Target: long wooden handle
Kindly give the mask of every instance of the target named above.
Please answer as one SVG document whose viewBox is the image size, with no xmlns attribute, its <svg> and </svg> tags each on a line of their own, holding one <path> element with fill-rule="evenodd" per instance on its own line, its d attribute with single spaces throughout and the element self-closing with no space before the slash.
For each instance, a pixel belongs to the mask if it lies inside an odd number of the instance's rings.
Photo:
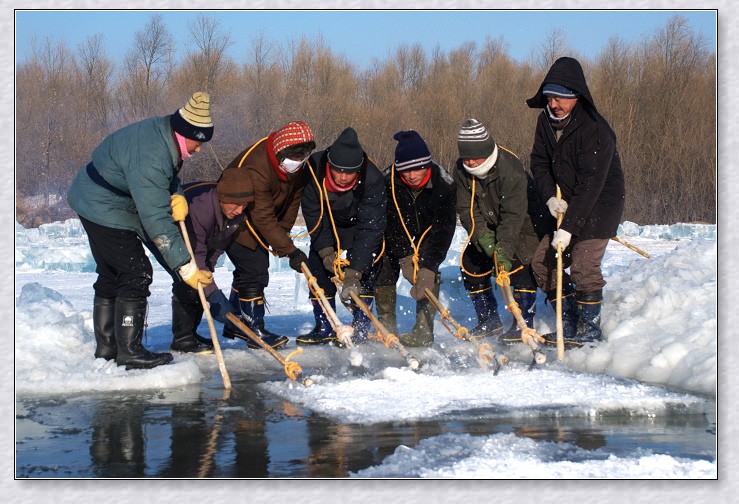
<svg viewBox="0 0 739 504">
<path fill-rule="evenodd" d="M 257 344 L 266 351 L 280 363 L 285 367 L 286 374 L 292 379 L 294 378 L 297 381 L 301 381 L 306 387 L 310 387 L 314 383 L 311 379 L 302 377 L 302 371 L 296 362 L 289 362 L 278 353 L 269 345 L 265 342 L 237 317 L 232 313 L 228 313 L 225 317 Z M 288 371 L 289 364 L 293 364 L 293 377 Z"/>
<path fill-rule="evenodd" d="M 563 275 L 563 251 L 560 243 L 557 247 L 557 272 L 556 276 L 557 280 L 556 293 L 556 338 L 557 358 L 560 362 L 564 360 L 564 337 L 563 332 L 562 309 Z M 557 219 L 557 229 L 559 229 L 564 215 L 559 211 Z M 556 198 L 561 201 L 561 189 L 557 184 L 556 191 Z"/>
<path fill-rule="evenodd" d="M 231 389 L 231 385 L 230 378 L 227 371 L 211 314 L 203 289 L 202 284 L 198 281 L 198 291 L 200 299 L 209 327 L 214 348 L 225 389 Z M 179 221 L 181 232 L 191 259 L 195 262 L 194 252 L 191 245 L 188 232 L 184 221 Z"/>
<path fill-rule="evenodd" d="M 343 325 L 320 287 L 311 272 L 308 266 L 303 261 L 301 268 L 309 284 L 310 290 L 316 295 L 317 299 L 339 339 L 348 349 L 354 346 L 351 340 L 351 335 L 353 335 L 353 327 Z"/>
<path fill-rule="evenodd" d="M 350 291 L 350 295 L 355 303 L 368 317 L 381 335 L 386 336 L 390 334 L 388 330 L 384 326 L 361 299 L 357 293 L 353 291 Z M 417 369 L 420 365 L 417 359 L 411 355 L 399 341 L 395 338 L 391 340 L 390 345 L 403 356 L 411 369 Z"/>
<path fill-rule="evenodd" d="M 651 258 L 651 255 L 643 250 L 624 240 L 617 236 L 615 236 L 610 239 L 615 241 L 640 254 L 646 258 Z"/>
</svg>

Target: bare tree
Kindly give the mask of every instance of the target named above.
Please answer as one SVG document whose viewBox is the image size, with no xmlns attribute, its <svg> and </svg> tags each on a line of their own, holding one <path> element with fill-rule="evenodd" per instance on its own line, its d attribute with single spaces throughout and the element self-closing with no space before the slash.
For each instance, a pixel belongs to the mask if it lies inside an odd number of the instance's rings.
<svg viewBox="0 0 739 504">
<path fill-rule="evenodd" d="M 120 95 L 122 99 L 122 108 L 126 122 L 140 120 L 151 115 L 157 110 L 161 109 L 167 94 L 167 88 L 172 70 L 174 48 L 172 36 L 163 21 L 161 15 L 155 14 L 150 17 L 143 30 L 136 32 L 134 46 L 129 50 L 124 59 L 123 64 L 124 73 L 120 85 Z"/>
<path fill-rule="evenodd" d="M 101 131 L 109 131 L 109 116 L 112 108 L 111 97 L 111 82 L 113 71 L 113 64 L 105 55 L 102 43 L 103 39 L 102 34 L 96 34 L 85 41 L 78 49 L 78 61 L 77 70 L 78 78 L 81 82 L 81 99 L 87 114 L 89 128 L 97 134 Z"/>
</svg>

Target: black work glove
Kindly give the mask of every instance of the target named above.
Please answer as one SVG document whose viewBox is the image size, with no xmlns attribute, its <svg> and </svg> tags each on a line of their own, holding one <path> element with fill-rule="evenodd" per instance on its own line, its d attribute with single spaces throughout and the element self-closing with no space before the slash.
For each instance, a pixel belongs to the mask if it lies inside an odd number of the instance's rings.
<svg viewBox="0 0 739 504">
<path fill-rule="evenodd" d="M 292 269 L 299 273 L 302 273 L 301 263 L 308 263 L 308 258 L 304 252 L 303 253 L 301 249 L 297 249 L 288 255 L 289 259 L 289 264 Z"/>
</svg>

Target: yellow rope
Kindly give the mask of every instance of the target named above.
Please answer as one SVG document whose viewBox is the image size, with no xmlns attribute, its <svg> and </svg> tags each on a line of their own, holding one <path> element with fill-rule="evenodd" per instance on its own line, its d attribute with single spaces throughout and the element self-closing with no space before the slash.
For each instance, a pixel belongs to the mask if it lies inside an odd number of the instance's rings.
<svg viewBox="0 0 739 504">
<path fill-rule="evenodd" d="M 486 362 L 490 362 L 495 354 L 490 344 L 486 342 L 481 342 L 477 348 L 480 359 Z"/>
<path fill-rule="evenodd" d="M 378 332 L 374 333 L 369 336 L 370 338 L 375 339 L 382 343 L 386 348 L 390 348 L 393 343 L 400 343 L 398 338 L 395 334 L 387 332 L 385 336 L 381 335 L 378 330 Z"/>
<path fill-rule="evenodd" d="M 302 369 L 297 362 L 290 361 L 291 357 L 295 355 L 301 354 L 303 351 L 302 347 L 298 347 L 295 351 L 291 352 L 285 359 L 284 367 L 286 375 L 293 381 L 297 378 L 298 375 L 302 374 Z"/>
<path fill-rule="evenodd" d="M 474 212 L 473 214 L 475 191 L 475 177 L 472 175 L 471 192 L 470 214 L 471 226 L 470 231 L 466 240 L 462 248 L 462 252 L 460 254 L 460 267 L 462 271 L 471 277 L 484 277 L 489 275 L 494 271 L 492 269 L 484 273 L 478 274 L 474 274 L 466 270 L 463 265 L 463 259 L 464 253 L 473 235 L 475 227 Z"/>
<path fill-rule="evenodd" d="M 406 225 L 398 203 L 395 191 L 395 166 L 393 162 L 391 169 L 391 190 L 395 207 L 399 217 L 400 222 L 410 243 L 413 250 L 412 262 L 414 267 L 413 274 L 413 279 L 412 283 L 415 284 L 420 261 L 419 252 L 420 246 L 427 233 L 431 230 L 432 226 L 429 226 L 422 234 L 418 241 L 418 244 L 415 244 Z"/>
<path fill-rule="evenodd" d="M 322 192 L 321 185 L 318 180 L 313 168 L 309 160 L 306 163 L 311 174 L 317 189 L 320 206 L 319 218 L 318 218 L 315 226 L 309 231 L 305 233 L 294 236 L 292 239 L 296 239 L 311 235 L 319 226 L 323 217 L 324 209 L 323 197 Z"/>
</svg>

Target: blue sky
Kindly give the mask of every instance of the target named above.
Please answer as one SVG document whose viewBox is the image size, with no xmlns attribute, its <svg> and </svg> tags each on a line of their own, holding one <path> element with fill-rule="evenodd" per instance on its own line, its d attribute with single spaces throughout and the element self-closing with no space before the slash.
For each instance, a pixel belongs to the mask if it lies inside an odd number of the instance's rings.
<svg viewBox="0 0 739 504">
<path fill-rule="evenodd" d="M 303 35 L 311 39 L 320 35 L 336 54 L 342 54 L 361 68 L 366 68 L 375 60 L 386 60 L 400 44 L 421 44 L 429 54 L 437 46 L 446 52 L 468 41 L 484 42 L 486 37 L 503 38 L 509 47 L 509 55 L 520 61 L 525 61 L 555 29 L 562 31 L 571 47 L 585 58 L 594 57 L 604 48 L 610 37 L 616 36 L 631 44 L 637 43 L 665 26 L 669 19 L 676 14 L 683 16 L 695 32 L 703 35 L 712 50 L 716 51 L 716 28 L 717 12 L 713 10 L 593 10 L 586 11 L 522 10 L 495 11 L 491 10 L 429 10 L 423 11 L 401 10 L 305 10 L 215 10 L 211 11 L 159 10 L 118 11 L 108 10 L 17 10 L 15 14 L 16 58 L 20 63 L 28 56 L 33 38 L 63 41 L 72 49 L 92 35 L 102 34 L 106 53 L 115 60 L 120 58 L 132 47 L 136 31 L 142 30 L 150 17 L 159 12 L 178 45 L 185 46 L 188 25 L 201 11 L 218 20 L 235 42 L 228 53 L 239 62 L 245 61 L 253 36 L 260 32 L 284 47 L 288 41 L 298 39 Z"/>
</svg>

